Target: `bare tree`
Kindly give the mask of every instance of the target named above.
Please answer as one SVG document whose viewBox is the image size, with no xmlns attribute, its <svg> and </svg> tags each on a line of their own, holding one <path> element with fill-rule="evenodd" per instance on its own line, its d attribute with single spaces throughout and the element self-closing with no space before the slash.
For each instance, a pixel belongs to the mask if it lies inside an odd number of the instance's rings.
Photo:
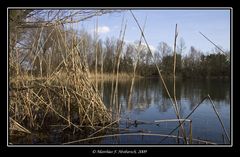
<svg viewBox="0 0 240 157">
<path fill-rule="evenodd" d="M 160 42 L 157 48 L 157 53 L 159 53 L 160 59 L 162 62 L 163 58 L 164 57 L 170 55 L 171 51 L 171 47 L 166 43 L 164 42 Z"/>
<path fill-rule="evenodd" d="M 79 10 L 64 10 L 61 9 L 57 10 L 27 10 L 24 12 L 24 16 L 27 12 L 27 15 L 25 16 L 27 19 L 27 21 L 21 22 L 20 21 L 17 27 L 20 28 L 38 28 L 52 26 L 68 24 L 72 23 L 76 23 L 87 20 L 88 19 L 96 16 L 100 16 L 104 14 L 109 13 L 116 12 L 116 9 L 115 11 L 111 10 L 102 10 L 104 9 L 98 10 L 87 10 L 83 9 Z M 44 18 L 44 20 L 39 20 L 39 18 Z"/>
<path fill-rule="evenodd" d="M 177 52 L 181 54 L 183 54 L 186 49 L 186 45 L 184 39 L 181 37 L 179 41 L 179 43 L 177 47 Z"/>
</svg>

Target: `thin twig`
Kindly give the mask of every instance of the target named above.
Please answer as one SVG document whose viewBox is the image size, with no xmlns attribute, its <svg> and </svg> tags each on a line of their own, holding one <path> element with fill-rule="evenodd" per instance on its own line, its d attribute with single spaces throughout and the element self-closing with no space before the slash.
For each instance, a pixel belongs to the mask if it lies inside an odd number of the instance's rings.
<svg viewBox="0 0 240 157">
<path fill-rule="evenodd" d="M 195 107 L 188 115 L 189 116 L 186 116 L 185 120 L 181 121 L 183 122 L 179 122 L 181 123 L 168 134 L 169 135 L 170 135 L 182 125 L 180 124 L 183 124 L 187 118 L 188 119 L 200 105 L 201 104 L 202 104 L 204 100 L 208 98 L 209 97 L 206 97 L 202 99 Z M 166 139 L 167 138 L 169 137 L 167 137 L 163 138 L 160 142 L 160 143 Z"/>
<path fill-rule="evenodd" d="M 177 107 L 176 107 L 174 102 L 171 96 L 167 87 L 163 78 L 160 70 L 154 57 L 147 41 L 144 34 L 142 29 L 137 19 L 131 10 L 130 11 L 131 13 L 138 26 L 140 30 L 144 40 L 151 55 L 154 61 L 154 63 L 157 69 L 161 80 L 164 86 L 164 88 L 166 91 L 173 106 L 175 112 L 178 119 L 180 119 L 177 109 Z M 184 132 L 184 127 L 181 125 L 181 128 L 184 135 L 185 141 L 186 142 L 187 142 L 186 137 L 185 130 Z M 181 123 L 179 120 L 180 125 Z"/>
<path fill-rule="evenodd" d="M 200 31 L 199 33 L 210 42 L 217 48 L 222 52 L 225 53 L 222 49 L 213 42 L 202 33 Z"/>
<path fill-rule="evenodd" d="M 21 131 L 26 133 L 31 134 L 31 132 L 27 129 L 25 128 L 16 121 L 10 117 L 10 120 L 12 124 L 13 122 L 12 126 L 13 124 L 12 128 L 9 129 Z M 16 128 L 17 126 L 17 128 L 14 129 L 14 124 Z"/>
<path fill-rule="evenodd" d="M 111 123 L 106 126 L 105 126 L 92 134 L 87 137 L 91 137 L 97 133 L 103 130 L 116 123 L 121 119 L 119 117 L 119 119 Z"/>
<path fill-rule="evenodd" d="M 105 135 L 94 137 L 87 138 L 73 141 L 67 142 L 62 144 L 71 144 L 79 142 L 87 141 L 101 138 L 113 137 L 118 136 L 155 136 L 166 137 L 177 138 L 177 136 L 173 135 L 171 135 L 159 134 L 143 133 L 127 133 L 123 134 L 119 134 Z M 211 144 L 217 144 L 212 142 L 197 139 L 193 139 L 193 141 L 202 142 L 202 143 Z M 183 139 L 183 137 L 179 137 L 179 138 Z"/>
<path fill-rule="evenodd" d="M 177 29 L 177 25 L 176 23 L 175 32 L 174 45 L 173 58 L 174 62 L 173 63 L 173 89 L 174 93 L 173 91 L 174 100 L 177 111 L 179 115 L 180 118 L 179 109 L 179 108 L 176 97 L 176 42 L 178 34 Z"/>
<path fill-rule="evenodd" d="M 221 119 L 219 114 L 218 111 L 217 111 L 215 106 L 209 94 L 208 93 L 208 97 L 211 103 L 215 113 L 217 115 L 218 119 L 219 120 L 221 125 L 228 140 L 230 143 L 230 139 L 228 134 Z"/>
</svg>

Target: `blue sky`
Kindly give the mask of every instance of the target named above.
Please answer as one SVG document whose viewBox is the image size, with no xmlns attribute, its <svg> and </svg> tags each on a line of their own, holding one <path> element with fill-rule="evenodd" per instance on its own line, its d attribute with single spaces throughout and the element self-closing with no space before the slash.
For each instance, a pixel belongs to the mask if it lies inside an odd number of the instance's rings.
<svg viewBox="0 0 240 157">
<path fill-rule="evenodd" d="M 186 47 L 185 54 L 189 51 L 190 46 L 194 46 L 195 48 L 204 52 L 210 52 L 214 47 L 212 44 L 199 34 L 199 30 L 200 31 L 214 42 L 225 50 L 230 50 L 230 10 L 132 10 L 136 17 L 139 21 L 141 26 L 143 26 L 146 16 L 147 18 L 145 29 L 145 35 L 148 42 L 153 48 L 157 48 L 158 44 L 162 41 L 166 42 L 169 46 L 173 47 L 174 37 L 174 33 L 176 22 L 178 25 L 178 33 L 179 31 L 178 40 L 182 37 L 185 41 Z M 126 42 L 133 42 L 140 39 L 140 32 L 134 19 L 129 11 L 124 11 L 120 13 L 115 13 L 103 15 L 98 17 L 99 36 L 104 39 L 107 37 L 113 37 L 118 38 L 121 27 L 121 24 L 123 16 L 125 21 L 127 21 L 127 27 L 125 37 Z M 96 22 L 96 18 L 92 18 L 79 24 L 77 28 L 85 28 L 88 32 L 94 30 L 94 26 Z"/>
</svg>

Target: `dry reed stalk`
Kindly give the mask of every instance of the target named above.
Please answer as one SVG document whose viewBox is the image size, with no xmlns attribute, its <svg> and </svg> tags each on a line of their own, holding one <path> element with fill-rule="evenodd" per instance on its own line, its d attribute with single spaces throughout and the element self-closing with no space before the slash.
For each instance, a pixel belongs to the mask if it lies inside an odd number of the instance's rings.
<svg viewBox="0 0 240 157">
<path fill-rule="evenodd" d="M 185 122 L 191 122 L 191 120 L 189 119 L 164 119 L 162 120 L 157 120 L 153 121 L 156 123 L 167 122 L 175 122 L 179 121 L 183 122 L 187 121 Z"/>
<path fill-rule="evenodd" d="M 144 40 L 151 55 L 154 61 L 154 63 L 157 69 L 161 80 L 164 86 L 165 91 L 166 90 L 168 97 L 169 95 L 169 99 L 170 99 L 174 109 L 176 115 L 178 119 L 180 119 L 178 112 L 178 111 L 172 98 L 167 87 L 163 78 L 160 70 L 158 66 L 154 57 L 153 56 L 152 52 L 146 39 L 142 29 L 137 19 L 131 10 L 130 11 L 131 13 L 138 26 L 139 30 L 140 30 Z M 186 136 L 184 129 L 185 128 L 181 125 L 180 125 L 181 127 L 181 129 L 183 133 L 186 144 L 187 143 Z M 179 121 L 179 125 L 180 124 L 182 123 Z"/>
<path fill-rule="evenodd" d="M 44 104 L 52 110 L 53 112 L 66 121 L 69 122 L 69 120 L 63 116 L 54 109 L 48 104 L 43 100 L 42 99 L 42 98 L 38 96 L 38 95 L 33 92 L 35 95 L 35 96 L 39 98 L 39 101 L 40 99 L 43 103 Z M 80 129 L 77 125 L 73 124 L 70 120 L 70 124 L 78 129 Z M 32 103 L 34 103 L 33 101 Z"/>
<path fill-rule="evenodd" d="M 177 25 L 176 23 L 175 32 L 174 42 L 173 61 L 173 92 L 174 90 L 173 94 L 174 98 L 175 108 L 177 114 L 177 118 L 180 119 L 181 117 L 180 113 L 179 112 L 179 106 L 177 102 L 176 95 L 176 45 L 178 33 L 177 26 Z M 185 138 L 186 141 L 185 142 L 187 143 L 186 137 L 186 133 L 184 128 L 185 127 L 181 126 L 181 130 L 184 138 Z"/>
<path fill-rule="evenodd" d="M 177 138 L 177 136 L 173 135 L 169 136 L 169 135 L 162 134 L 158 134 L 142 133 L 126 133 L 124 134 L 117 134 L 105 135 L 93 137 L 91 137 L 83 139 L 72 141 L 64 143 L 62 144 L 71 144 L 79 142 L 87 141 L 101 138 L 113 137 L 118 136 L 151 136 L 166 137 Z M 201 142 L 207 144 L 211 144 L 215 145 L 216 143 L 211 142 L 197 139 L 191 139 L 194 141 Z M 182 139 L 184 138 L 182 137 L 178 137 Z"/>
<path fill-rule="evenodd" d="M 58 34 L 54 46 L 60 49 L 64 47 L 66 51 L 61 51 L 59 56 L 63 58 L 50 73 L 50 68 L 47 68 L 47 77 L 43 77 L 42 69 L 40 72 L 41 79 L 36 79 L 33 74 L 33 70 L 32 68 L 29 77 L 23 78 L 19 80 L 19 76 L 11 78 L 11 80 L 18 80 L 10 86 L 14 87 L 12 92 L 16 93 L 15 99 L 12 95 L 10 98 L 10 110 L 10 117 L 17 118 L 15 120 L 22 121 L 27 118 L 32 126 L 41 126 L 44 124 L 46 115 L 51 111 L 57 118 L 59 117 L 75 128 L 79 129 L 77 125 L 72 122 L 72 113 L 76 112 L 78 113 L 81 126 L 90 124 L 93 130 L 96 125 L 103 125 L 111 123 L 111 118 L 96 89 L 89 80 L 86 72 L 82 70 L 82 66 L 78 48 L 79 43 L 82 43 L 82 39 L 76 46 L 77 39 L 75 34 L 71 35 L 70 46 L 67 42 L 67 33 L 61 31 L 59 27 L 54 27 L 54 29 Z M 41 28 L 39 36 L 35 37 L 35 42 L 32 46 L 36 46 L 35 52 L 35 56 L 33 56 L 31 64 L 33 65 L 37 57 L 41 57 L 39 59 L 44 59 L 40 55 L 42 47 L 39 44 L 43 32 L 43 28 Z M 11 58 L 11 62 L 14 68 L 20 64 L 18 62 L 14 63 Z M 48 59 L 49 65 L 53 56 L 52 54 Z M 50 33 L 44 42 L 46 43 L 50 35 Z M 71 108 L 78 107 L 76 111 Z M 38 125 L 36 118 L 40 120 Z M 43 115 L 39 118 L 39 113 Z M 37 108 L 41 109 L 40 113 Z M 40 64 L 40 69 L 43 68 Z M 28 79 L 30 76 L 31 80 Z"/>
<path fill-rule="evenodd" d="M 36 59 L 37 59 L 38 56 L 39 58 L 40 50 L 37 49 L 39 49 L 38 45 L 40 45 L 40 38 L 42 35 L 43 29 L 45 28 L 42 27 L 38 38 L 36 39 L 37 43 L 37 45 L 36 50 L 34 54 L 36 54 L 34 57 L 34 58 L 31 64 L 31 66 L 32 68 L 34 64 Z M 40 67 L 41 69 L 41 60 L 40 58 L 40 62 L 39 65 L 40 63 Z M 32 73 L 32 69 L 31 72 L 31 76 L 33 77 Z M 41 70 L 40 69 L 40 74 L 41 74 Z"/>
<path fill-rule="evenodd" d="M 173 63 L 173 89 L 174 93 L 173 91 L 175 105 L 179 116 L 180 116 L 179 111 L 179 107 L 177 103 L 176 94 L 176 42 L 178 34 L 177 25 L 176 23 L 175 32 L 174 45 L 174 49 L 173 54 L 174 52 L 173 57 L 174 55 L 173 60 L 174 60 Z"/>
<path fill-rule="evenodd" d="M 83 117 L 83 121 L 82 121 L 81 125 L 84 123 L 85 117 L 88 117 L 89 122 L 92 126 L 94 129 L 93 125 L 94 126 L 92 122 L 92 120 L 93 119 L 89 118 L 89 111 L 91 106 L 92 98 L 89 105 L 88 103 L 88 106 L 86 110 L 85 109 L 85 113 Z"/>
<path fill-rule="evenodd" d="M 222 122 L 218 112 L 217 111 L 213 102 L 209 94 L 208 95 L 209 99 L 212 105 L 216 115 L 217 115 L 218 118 L 220 122 L 226 136 L 229 142 L 230 142 L 230 139 L 224 126 Z M 218 49 L 222 52 L 225 53 L 223 50 L 212 41 L 202 33 L 200 32 L 199 32 L 201 35 L 211 43 Z"/>
<path fill-rule="evenodd" d="M 79 114 L 80 122 L 80 126 L 82 126 L 84 122 L 84 118 L 83 120 L 84 116 L 83 117 L 82 119 L 82 112 L 80 111 L 83 111 L 83 113 L 86 113 L 85 109 L 81 106 L 83 105 L 79 105 L 82 104 L 78 97 L 77 98 L 76 93 L 74 93 L 75 97 L 78 101 L 79 103 L 78 102 L 79 106 Z M 91 121 L 88 115 L 85 116 L 87 117 L 89 122 L 91 122 Z M 94 129 L 93 124 L 91 124 L 91 128 L 95 130 L 95 127 Z"/>
<path fill-rule="evenodd" d="M 96 88 L 95 90 L 97 91 Z"/>
<path fill-rule="evenodd" d="M 192 137 L 193 139 L 192 132 L 192 120 L 191 119 L 190 124 L 189 128 L 190 126 L 190 130 L 189 133 L 190 131 L 189 136 L 189 144 L 192 144 Z"/>
<path fill-rule="evenodd" d="M 26 93 L 26 105 L 28 113 L 29 114 L 31 127 L 34 127 L 34 120 L 33 116 L 32 107 L 30 103 L 29 102 L 29 93 Z"/>
<path fill-rule="evenodd" d="M 100 55 L 101 53 L 101 95 L 102 101 L 104 96 L 104 92 L 103 79 L 103 70 L 104 58 L 104 54 L 102 49 Z"/>
<path fill-rule="evenodd" d="M 85 69 L 87 76 L 88 78 L 90 73 L 89 71 L 89 68 L 87 60 L 87 56 L 86 51 L 87 53 L 86 47 L 87 49 L 87 44 L 88 44 L 86 39 L 84 36 L 83 41 L 83 45 L 82 43 L 83 49 L 82 47 L 83 51 L 83 66 Z"/>
<path fill-rule="evenodd" d="M 211 43 L 222 52 L 225 53 L 223 50 L 212 41 L 202 33 L 200 32 L 199 32 L 201 35 Z"/>
<path fill-rule="evenodd" d="M 67 116 L 68 122 L 69 127 L 71 123 L 70 124 L 71 120 L 71 101 L 70 103 L 71 99 L 70 100 L 71 97 L 68 91 L 67 90 L 66 86 L 65 88 L 67 95 L 67 102 L 68 114 L 68 118 Z"/>
<path fill-rule="evenodd" d="M 110 128 L 108 127 L 114 124 L 119 122 L 120 120 L 120 118 L 111 123 L 103 127 L 97 131 L 87 137 L 91 137 L 101 131 L 107 128 Z"/>
<path fill-rule="evenodd" d="M 94 37 L 95 35 L 95 86 L 97 90 L 98 88 L 97 78 L 97 74 L 98 68 L 97 70 L 98 64 L 98 17 L 96 20 L 96 29 L 94 35 L 95 33 Z"/>
<path fill-rule="evenodd" d="M 40 122 L 40 126 L 41 128 L 44 122 L 44 120 L 49 110 L 49 107 L 47 107 L 44 115 L 41 123 Z M 52 101 L 50 97 L 49 92 L 47 90 L 47 95 L 49 102 L 49 106 L 52 106 Z"/>
<path fill-rule="evenodd" d="M 224 130 L 224 132 L 229 142 L 230 142 L 230 139 L 225 127 L 223 123 L 217 110 L 216 109 L 215 105 L 212 100 L 209 94 L 208 93 L 208 97 L 211 103 L 215 113 L 216 114 L 221 125 L 223 130 Z"/>
<path fill-rule="evenodd" d="M 110 107 L 112 107 L 114 100 L 114 94 L 116 87 L 114 90 L 114 80 L 112 80 L 111 91 L 110 103 Z M 121 24 L 121 27 L 118 40 L 119 42 L 121 40 L 123 27 L 124 20 L 124 16 L 123 16 Z M 116 54 L 113 67 L 113 71 L 112 74 L 115 75 L 115 72 L 117 64 L 117 57 L 118 59 L 117 55 L 118 54 Z M 117 44 L 116 52 L 118 53 L 119 47 L 118 41 L 116 44 Z M 116 79 L 115 80 L 116 82 Z"/>
<path fill-rule="evenodd" d="M 208 98 L 209 97 L 204 97 L 194 108 L 185 118 L 181 123 L 180 121 L 180 124 L 169 133 L 167 134 L 170 135 L 182 125 L 185 121 L 187 119 L 191 116 L 194 112 L 204 101 L 204 100 Z M 160 143 L 166 139 L 168 137 L 166 137 L 164 138 L 160 141 Z"/>
<path fill-rule="evenodd" d="M 136 71 L 137 65 L 139 61 L 139 53 L 142 40 L 142 34 L 141 34 L 137 49 L 136 48 L 137 54 L 137 62 L 136 60 L 133 66 L 133 76 L 131 81 L 131 85 L 129 91 L 128 100 L 127 105 L 128 103 L 128 108 L 130 106 L 132 95 L 133 88 L 136 75 Z M 143 33 L 145 28 L 146 22 L 146 17 L 145 20 L 143 27 Z"/>
<path fill-rule="evenodd" d="M 123 34 L 119 48 L 117 50 L 117 57 L 116 64 L 117 62 L 116 67 L 117 65 L 116 69 L 117 67 L 116 72 L 116 77 L 115 88 L 114 92 L 113 103 L 116 107 L 117 111 L 119 106 L 118 97 L 118 83 L 119 77 L 118 79 L 119 75 L 119 70 L 121 55 L 122 50 L 123 46 L 124 39 L 125 35 L 126 27 L 127 27 L 127 23 L 126 22 L 124 29 Z"/>
<path fill-rule="evenodd" d="M 16 121 L 10 117 L 9 120 L 10 118 L 10 128 L 8 129 L 13 130 L 19 131 L 30 134 L 32 133 L 27 129 L 21 125 Z"/>
</svg>

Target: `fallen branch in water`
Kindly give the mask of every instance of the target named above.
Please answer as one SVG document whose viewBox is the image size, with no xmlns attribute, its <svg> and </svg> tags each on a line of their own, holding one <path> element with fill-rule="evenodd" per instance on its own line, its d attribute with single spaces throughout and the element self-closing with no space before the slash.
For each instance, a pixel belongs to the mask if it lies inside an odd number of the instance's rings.
<svg viewBox="0 0 240 157">
<path fill-rule="evenodd" d="M 174 135 L 157 134 L 144 133 L 128 133 L 124 134 L 117 134 L 105 135 L 93 137 L 83 139 L 67 142 L 62 144 L 71 144 L 79 142 L 87 141 L 96 139 L 109 137 L 122 136 L 159 136 L 164 137 L 179 138 L 183 139 L 183 137 L 178 137 Z M 211 142 L 197 139 L 192 139 L 193 141 L 200 142 L 207 144 L 211 144 L 215 145 L 216 143 Z"/>
</svg>

